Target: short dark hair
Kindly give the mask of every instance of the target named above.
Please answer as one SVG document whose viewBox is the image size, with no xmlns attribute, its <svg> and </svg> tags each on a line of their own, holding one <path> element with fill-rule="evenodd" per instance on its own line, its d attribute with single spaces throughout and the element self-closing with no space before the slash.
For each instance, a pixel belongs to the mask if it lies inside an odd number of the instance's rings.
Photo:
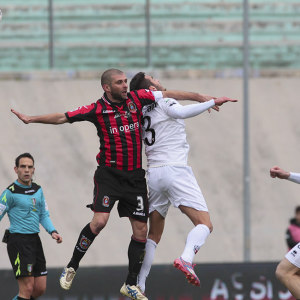
<svg viewBox="0 0 300 300">
<path fill-rule="evenodd" d="M 131 79 L 130 84 L 130 91 L 142 89 L 150 89 L 148 88 L 152 85 L 151 81 L 145 78 L 145 73 L 143 72 L 139 72 Z"/>
<path fill-rule="evenodd" d="M 33 156 L 29 153 L 25 152 L 27 153 L 20 154 L 15 160 L 15 166 L 18 167 L 19 167 L 19 163 L 21 158 L 30 158 L 33 162 L 34 165 L 34 160 Z"/>
<path fill-rule="evenodd" d="M 111 83 L 111 79 L 112 75 L 119 74 L 124 74 L 124 72 L 118 69 L 112 69 L 114 68 L 110 69 L 109 69 L 104 72 L 101 77 L 101 85 L 103 86 L 105 84 L 109 84 Z"/>
<path fill-rule="evenodd" d="M 295 214 L 299 213 L 300 211 L 300 206 L 297 206 L 295 209 Z"/>
</svg>

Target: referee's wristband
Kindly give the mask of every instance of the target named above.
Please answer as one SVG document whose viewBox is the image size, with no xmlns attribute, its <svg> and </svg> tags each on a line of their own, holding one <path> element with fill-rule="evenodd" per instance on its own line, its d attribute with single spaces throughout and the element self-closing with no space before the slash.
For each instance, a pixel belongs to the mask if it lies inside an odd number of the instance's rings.
<svg viewBox="0 0 300 300">
<path fill-rule="evenodd" d="M 52 236 L 53 233 L 57 233 L 58 234 L 57 230 L 53 230 L 51 233 Z"/>
</svg>

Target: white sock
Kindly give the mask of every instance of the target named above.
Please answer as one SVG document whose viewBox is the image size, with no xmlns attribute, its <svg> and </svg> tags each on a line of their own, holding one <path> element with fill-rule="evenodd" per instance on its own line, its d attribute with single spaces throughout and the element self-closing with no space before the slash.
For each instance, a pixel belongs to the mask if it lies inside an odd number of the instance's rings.
<svg viewBox="0 0 300 300">
<path fill-rule="evenodd" d="M 195 226 L 189 233 L 187 237 L 186 244 L 183 252 L 181 256 L 182 259 L 187 262 L 192 263 L 195 255 L 203 244 L 204 244 L 206 240 L 210 233 L 209 229 L 206 225 L 200 224 L 199 225 Z"/>
<path fill-rule="evenodd" d="M 141 288 L 142 292 L 145 292 L 145 284 L 147 277 L 149 274 L 154 258 L 155 251 L 157 246 L 156 242 L 150 239 L 147 239 L 146 245 L 145 248 L 146 251 L 144 259 L 140 272 L 138 276 L 138 286 Z"/>
</svg>

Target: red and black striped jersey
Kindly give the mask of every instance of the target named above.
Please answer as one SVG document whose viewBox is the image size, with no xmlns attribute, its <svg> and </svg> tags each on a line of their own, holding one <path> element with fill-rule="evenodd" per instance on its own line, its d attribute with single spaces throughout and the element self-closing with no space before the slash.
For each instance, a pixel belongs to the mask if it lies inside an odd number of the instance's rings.
<svg viewBox="0 0 300 300">
<path fill-rule="evenodd" d="M 151 104 L 157 99 L 162 98 L 162 92 L 154 92 L 146 90 L 133 91 L 128 93 L 128 98 L 120 103 L 114 103 L 109 100 L 105 93 L 102 98 L 89 105 L 82 106 L 73 111 L 69 111 L 65 113 L 67 118 L 70 123 L 81 121 L 90 121 L 96 126 L 98 135 L 100 139 L 100 151 L 97 156 L 97 161 L 100 166 L 105 166 L 114 167 L 121 170 L 133 170 L 142 167 L 142 132 L 141 124 L 142 110 L 143 106 Z"/>
</svg>

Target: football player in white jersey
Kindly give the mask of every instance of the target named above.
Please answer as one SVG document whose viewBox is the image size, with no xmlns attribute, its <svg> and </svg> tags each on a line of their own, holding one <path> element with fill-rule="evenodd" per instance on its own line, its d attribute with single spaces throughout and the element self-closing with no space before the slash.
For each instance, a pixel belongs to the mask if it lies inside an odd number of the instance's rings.
<svg viewBox="0 0 300 300">
<path fill-rule="evenodd" d="M 277 267 L 276 272 L 277 277 L 286 287 L 296 299 L 300 299 L 300 243 L 299 243 L 291 249 L 285 256 L 285 258 L 281 261 Z M 288 180 L 300 184 L 300 173 L 288 172 L 284 170 L 277 166 L 270 169 L 270 176 L 273 178 L 287 179 Z"/>
<path fill-rule="evenodd" d="M 186 214 L 195 226 L 188 234 L 184 251 L 179 258 L 175 259 L 174 266 L 183 272 L 190 283 L 199 286 L 200 282 L 194 271 L 193 258 L 203 244 L 213 228 L 210 218 L 205 200 L 195 178 L 191 168 L 187 164 L 189 146 L 186 139 L 185 125 L 183 119 L 195 116 L 211 108 L 221 105 L 226 102 L 234 102 L 238 101 L 225 97 L 210 100 L 206 102 L 182 106 L 176 100 L 168 98 L 164 98 L 155 105 L 151 105 L 145 108 L 143 112 L 143 134 L 148 165 L 147 175 L 149 192 L 149 203 L 150 225 L 146 247 L 146 253 L 142 267 L 139 275 L 138 284 L 143 292 L 145 291 L 145 282 L 150 270 L 154 257 L 155 249 L 161 238 L 163 232 L 165 219 L 170 204 L 180 209 L 182 213 Z M 142 89 L 157 90 L 165 90 L 159 81 L 141 71 L 132 78 L 130 85 L 130 90 Z"/>
</svg>

